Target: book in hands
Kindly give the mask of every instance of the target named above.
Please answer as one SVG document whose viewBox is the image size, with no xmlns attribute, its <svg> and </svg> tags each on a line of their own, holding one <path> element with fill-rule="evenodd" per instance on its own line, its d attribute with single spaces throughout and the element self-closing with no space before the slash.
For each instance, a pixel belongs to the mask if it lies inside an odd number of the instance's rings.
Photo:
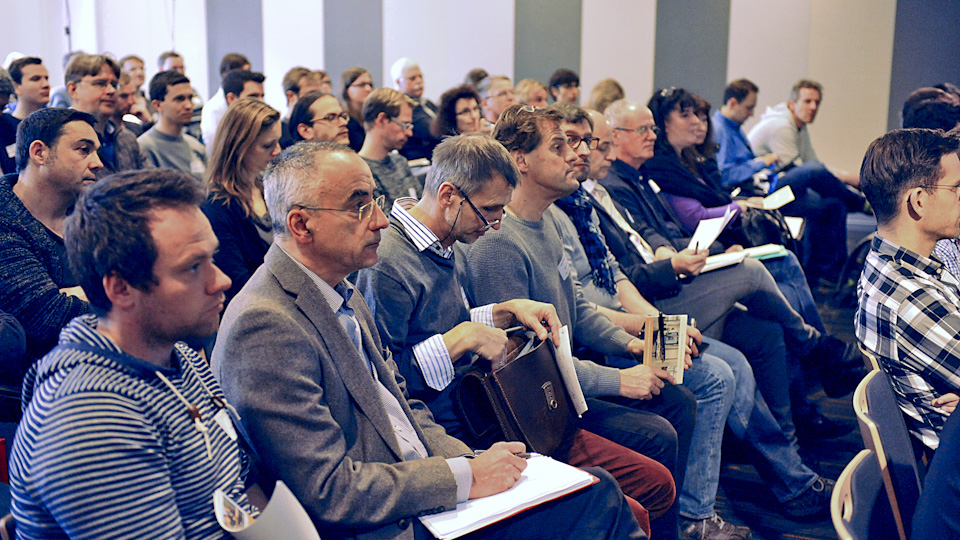
<svg viewBox="0 0 960 540">
<path fill-rule="evenodd" d="M 597 478 L 587 472 L 555 460 L 547 456 L 536 455 L 527 459 L 527 466 L 516 484 L 508 490 L 491 496 L 471 500 L 458 504 L 455 509 L 440 513 L 419 517 L 420 521 L 439 540 L 452 540 L 517 514 L 528 509 L 571 493 L 598 482 Z"/>
<path fill-rule="evenodd" d="M 724 216 L 716 218 L 704 219 L 699 222 L 697 228 L 689 241 L 688 248 L 693 250 L 706 249 L 715 242 L 721 233 L 737 213 L 731 208 L 727 208 Z"/>
<path fill-rule="evenodd" d="M 688 339 L 687 333 L 688 315 L 668 315 L 660 314 L 646 317 L 644 325 L 644 346 L 643 363 L 652 367 L 661 368 L 674 377 L 676 384 L 682 384 L 685 365 L 685 352 Z"/>
<path fill-rule="evenodd" d="M 795 200 L 795 196 L 790 186 L 786 186 L 763 198 L 761 204 L 753 204 L 749 202 L 747 204 L 752 207 L 767 210 L 776 210 Z"/>
<path fill-rule="evenodd" d="M 588 406 L 576 373 L 571 347 L 570 331 L 568 326 L 564 325 L 559 329 L 559 335 L 561 343 L 560 347 L 555 350 L 555 357 L 559 371 L 565 385 L 578 417 L 582 417 L 583 413 L 588 410 Z M 548 341 L 552 347 L 552 341 Z"/>
</svg>

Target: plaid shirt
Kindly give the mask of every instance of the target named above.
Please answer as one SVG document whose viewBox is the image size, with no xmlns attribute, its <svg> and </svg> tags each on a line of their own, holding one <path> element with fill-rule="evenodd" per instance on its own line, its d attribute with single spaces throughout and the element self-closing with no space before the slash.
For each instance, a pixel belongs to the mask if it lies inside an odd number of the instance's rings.
<svg viewBox="0 0 960 540">
<path fill-rule="evenodd" d="M 958 245 L 958 239 L 944 239 L 937 242 L 934 253 L 943 263 L 947 270 L 955 277 L 960 278 L 960 245 Z"/>
<path fill-rule="evenodd" d="M 856 335 L 863 346 L 876 355 L 882 368 L 889 374 L 909 430 L 927 447 L 935 450 L 939 444 L 939 433 L 949 415 L 930 404 L 933 399 L 945 393 L 960 393 L 960 290 L 957 279 L 947 271 L 937 257 L 928 258 L 893 244 L 877 235 L 873 241 L 858 286 L 859 303 L 855 319 Z"/>
</svg>

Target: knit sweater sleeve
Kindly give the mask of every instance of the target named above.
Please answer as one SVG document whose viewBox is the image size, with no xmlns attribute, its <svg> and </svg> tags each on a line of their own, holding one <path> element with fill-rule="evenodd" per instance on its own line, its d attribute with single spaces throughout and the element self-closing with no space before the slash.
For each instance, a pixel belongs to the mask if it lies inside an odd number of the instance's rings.
<svg viewBox="0 0 960 540">
<path fill-rule="evenodd" d="M 465 276 L 462 282 L 471 305 L 482 305 L 502 302 L 517 298 L 525 298 L 554 304 L 562 323 L 573 327 L 575 340 L 583 321 L 577 320 L 572 324 L 570 311 L 563 308 L 563 302 L 568 306 L 575 302 L 577 317 L 582 313 L 588 316 L 587 326 L 596 330 L 594 325 L 597 316 L 606 322 L 605 335 L 616 334 L 617 328 L 604 316 L 598 313 L 580 294 L 578 298 L 559 299 L 556 295 L 561 295 L 565 292 L 536 282 L 535 265 L 552 264 L 543 261 L 541 257 L 533 257 L 517 240 L 520 235 L 511 233 L 506 229 L 486 235 L 465 250 Z M 619 391 L 619 370 L 598 365 L 592 362 L 576 360 L 575 365 L 578 377 L 584 392 L 587 396 L 617 395 Z M 618 346 L 614 344 L 610 348 L 617 351 L 613 354 L 624 354 L 626 341 Z"/>
<path fill-rule="evenodd" d="M 63 294 L 33 245 L 26 237 L 4 225 L 0 224 L 0 272 L 0 310 L 13 315 L 23 327 L 30 342 L 48 348 L 55 345 L 61 328 L 73 318 L 89 311 L 89 305 L 79 298 Z"/>
</svg>

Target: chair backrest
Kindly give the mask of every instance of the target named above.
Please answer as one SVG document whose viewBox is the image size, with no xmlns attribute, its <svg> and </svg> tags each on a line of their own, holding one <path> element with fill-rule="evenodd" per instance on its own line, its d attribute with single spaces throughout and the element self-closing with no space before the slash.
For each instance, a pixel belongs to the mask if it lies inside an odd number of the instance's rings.
<svg viewBox="0 0 960 540">
<path fill-rule="evenodd" d="M 857 454 L 843 470 L 834 488 L 830 504 L 832 520 L 840 540 L 879 540 L 899 538 L 890 504 L 881 478 L 880 467 L 875 453 L 867 449 Z"/>
<path fill-rule="evenodd" d="M 864 362 L 865 367 L 868 371 L 873 370 L 879 370 L 881 369 L 878 361 L 875 355 L 864 347 L 862 343 L 858 343 L 858 347 Z"/>
<path fill-rule="evenodd" d="M 8 513 L 0 518 L 0 540 L 15 540 L 16 536 L 15 531 L 15 522 L 12 514 Z"/>
<path fill-rule="evenodd" d="M 875 453 L 899 533 L 902 539 L 907 540 L 906 532 L 911 530 L 912 521 L 921 489 L 921 467 L 916 458 L 910 436 L 889 379 L 883 371 L 873 370 L 861 381 L 854 395 L 854 405 L 865 446 Z"/>
</svg>

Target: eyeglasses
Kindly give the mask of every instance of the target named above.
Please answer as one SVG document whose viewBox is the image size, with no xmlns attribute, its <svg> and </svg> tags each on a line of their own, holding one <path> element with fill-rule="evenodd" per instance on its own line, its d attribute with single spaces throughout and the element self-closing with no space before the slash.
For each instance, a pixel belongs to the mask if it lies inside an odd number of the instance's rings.
<svg viewBox="0 0 960 540">
<path fill-rule="evenodd" d="M 580 147 L 581 143 L 586 143 L 588 150 L 596 150 L 599 143 L 599 138 L 587 136 L 582 138 L 576 135 L 567 136 L 567 142 L 571 149 L 576 150 Z"/>
<path fill-rule="evenodd" d="M 955 194 L 960 195 L 960 185 L 947 185 L 929 184 L 927 185 L 923 185 L 922 187 L 930 189 L 934 189 L 938 188 L 943 189 L 947 189 L 954 192 Z"/>
<path fill-rule="evenodd" d="M 321 118 L 312 119 L 310 123 L 313 124 L 317 122 L 323 122 L 327 123 L 332 124 L 338 120 L 348 121 L 349 115 L 345 112 L 341 111 L 340 113 L 330 113 Z"/>
<path fill-rule="evenodd" d="M 373 88 L 373 83 L 371 82 L 358 82 L 350 85 L 348 86 L 355 88 Z"/>
<path fill-rule="evenodd" d="M 390 121 L 395 123 L 403 129 L 404 131 L 413 130 L 414 126 L 413 122 L 408 122 L 400 121 L 395 118 L 389 118 Z"/>
<path fill-rule="evenodd" d="M 348 209 L 326 208 L 312 206 L 301 204 L 295 204 L 294 206 L 308 210 L 323 211 L 329 211 L 351 213 L 357 213 L 359 221 L 362 222 L 371 217 L 374 206 L 375 206 L 383 210 L 385 202 L 385 195 L 381 195 L 362 206 L 357 210 Z"/>
<path fill-rule="evenodd" d="M 479 210 L 472 202 L 459 186 L 453 185 L 481 220 L 484 225 L 483 232 L 487 231 L 496 225 L 500 223 L 501 219 L 497 219 L 489 223 Z"/>
<path fill-rule="evenodd" d="M 631 132 L 643 135 L 649 132 L 653 133 L 654 135 L 659 134 L 660 130 L 656 125 L 645 125 L 635 129 L 632 129 L 620 127 L 614 127 L 613 129 L 626 132 Z"/>
<path fill-rule="evenodd" d="M 473 107 L 465 109 L 461 111 L 455 113 L 455 116 L 460 116 L 478 114 L 481 112 L 481 108 L 478 106 L 473 106 Z"/>
<path fill-rule="evenodd" d="M 119 84 L 117 80 L 97 79 L 83 79 L 82 82 L 86 82 L 92 86 L 99 88 L 105 88 L 109 86 L 115 89 L 119 89 Z"/>
</svg>

